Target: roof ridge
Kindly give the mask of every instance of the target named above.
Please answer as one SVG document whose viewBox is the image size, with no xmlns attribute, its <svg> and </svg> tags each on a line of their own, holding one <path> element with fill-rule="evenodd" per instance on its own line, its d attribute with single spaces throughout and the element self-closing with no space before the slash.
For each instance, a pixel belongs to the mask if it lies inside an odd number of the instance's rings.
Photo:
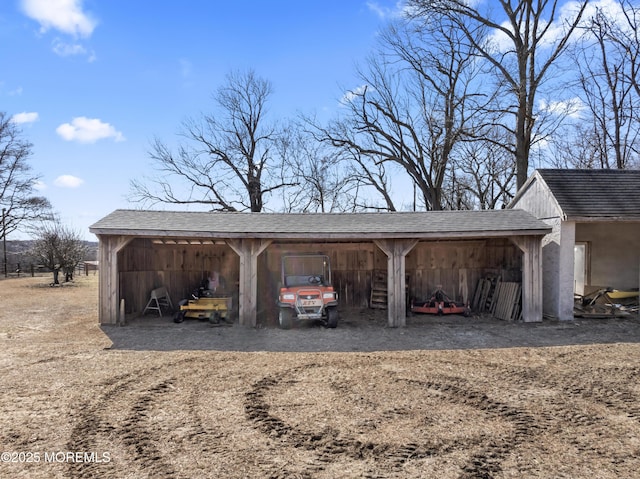
<svg viewBox="0 0 640 479">
<path fill-rule="evenodd" d="M 346 215 L 350 216 L 363 215 L 400 215 L 423 214 L 437 214 L 442 213 L 451 214 L 467 212 L 473 212 L 474 214 L 498 211 L 508 211 L 508 209 L 485 209 L 471 210 L 467 209 L 453 210 L 431 210 L 409 211 L 363 211 L 349 212 L 345 211 L 331 212 L 301 212 L 297 211 L 291 212 L 265 211 L 258 212 L 244 211 L 224 211 L 170 210 L 139 209 L 131 208 L 118 208 L 112 212 L 160 213 L 198 214 L 246 215 L 252 214 L 263 215 L 285 215 L 289 216 L 298 215 Z"/>
</svg>

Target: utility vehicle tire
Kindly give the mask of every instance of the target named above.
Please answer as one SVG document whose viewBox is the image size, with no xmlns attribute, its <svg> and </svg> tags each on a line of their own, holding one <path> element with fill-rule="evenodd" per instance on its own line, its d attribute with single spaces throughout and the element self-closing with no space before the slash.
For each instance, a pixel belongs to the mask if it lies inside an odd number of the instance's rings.
<svg viewBox="0 0 640 479">
<path fill-rule="evenodd" d="M 211 324 L 219 324 L 220 322 L 220 315 L 216 312 L 212 312 L 209 317 L 208 319 Z"/>
<path fill-rule="evenodd" d="M 279 315 L 279 325 L 281 329 L 290 329 L 292 325 L 293 311 L 288 308 L 280 308 Z"/>
<path fill-rule="evenodd" d="M 336 307 L 332 307 L 328 307 L 327 310 L 327 328 L 332 328 L 332 329 L 337 327 L 338 319 L 338 312 Z"/>
<path fill-rule="evenodd" d="M 183 311 L 179 311 L 175 313 L 173 320 L 176 323 L 181 323 L 184 321 L 185 317 L 185 312 Z"/>
</svg>

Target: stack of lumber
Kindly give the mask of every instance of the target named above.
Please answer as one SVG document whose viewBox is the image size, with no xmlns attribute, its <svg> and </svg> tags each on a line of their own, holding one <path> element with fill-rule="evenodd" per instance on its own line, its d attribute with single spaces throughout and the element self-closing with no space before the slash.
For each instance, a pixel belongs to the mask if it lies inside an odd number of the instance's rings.
<svg viewBox="0 0 640 479">
<path fill-rule="evenodd" d="M 473 299 L 471 306 L 472 310 L 478 312 L 487 312 L 491 311 L 494 293 L 495 293 L 497 284 L 501 281 L 499 276 L 488 276 L 485 278 L 480 278 L 477 284 Z"/>
<path fill-rule="evenodd" d="M 521 312 L 521 284 L 516 282 L 501 282 L 497 285 L 492 313 L 494 317 L 503 320 L 514 321 L 519 319 Z"/>
<path fill-rule="evenodd" d="M 512 321 L 520 319 L 521 313 L 521 283 L 515 282 L 502 282 L 500 276 L 489 276 L 478 280 L 472 303 L 472 309 L 477 312 L 486 312 L 499 319 Z"/>
</svg>

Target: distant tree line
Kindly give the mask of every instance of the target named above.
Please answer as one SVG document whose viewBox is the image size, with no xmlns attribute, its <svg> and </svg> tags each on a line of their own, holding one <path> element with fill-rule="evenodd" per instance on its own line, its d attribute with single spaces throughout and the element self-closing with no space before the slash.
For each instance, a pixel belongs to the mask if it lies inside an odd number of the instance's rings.
<svg viewBox="0 0 640 479">
<path fill-rule="evenodd" d="M 40 238 L 36 240 L 11 240 L 6 242 L 7 260 L 7 272 L 8 276 L 18 276 L 34 274 L 51 273 L 56 269 L 56 265 L 62 265 L 58 270 L 59 279 L 69 280 L 73 279 L 73 271 L 77 271 L 84 267 L 84 261 L 96 261 L 97 257 L 98 243 L 79 239 L 78 238 L 76 250 L 80 253 L 75 256 L 74 261 L 65 261 L 64 256 L 60 253 L 53 253 L 53 257 L 57 256 L 61 259 L 57 261 L 42 261 L 41 254 L 43 251 L 43 242 Z M 52 251 L 56 244 L 52 242 Z M 45 254 L 46 258 L 51 255 Z M 70 258 L 68 254 L 66 258 Z"/>
<path fill-rule="evenodd" d="M 36 185 L 40 177 L 33 173 L 28 161 L 32 153 L 32 144 L 25 140 L 21 131 L 6 113 L 0 111 L 0 236 L 2 252 L 2 274 L 5 276 L 26 266 L 27 261 L 17 258 L 29 258 L 27 263 L 41 265 L 53 272 L 55 285 L 59 282 L 58 273 L 62 272 L 66 281 L 72 280 L 74 268 L 85 259 L 87 249 L 79 234 L 61 223 L 47 199 L 37 194 Z M 30 232 L 35 241 L 29 242 L 30 248 L 18 256 L 7 250 L 7 237 L 19 229 Z M 13 260 L 12 266 L 9 259 Z"/>
</svg>

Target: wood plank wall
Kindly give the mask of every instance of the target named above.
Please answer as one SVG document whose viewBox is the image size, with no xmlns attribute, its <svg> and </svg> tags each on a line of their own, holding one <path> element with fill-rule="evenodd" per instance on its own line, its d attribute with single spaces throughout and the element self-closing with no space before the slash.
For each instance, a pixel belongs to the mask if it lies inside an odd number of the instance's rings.
<svg viewBox="0 0 640 479">
<path fill-rule="evenodd" d="M 120 297 L 125 298 L 126 313 L 142 312 L 152 289 L 162 286 L 167 287 L 174 305 L 196 288 L 209 271 L 219 271 L 233 295 L 237 307 L 239 272 L 239 258 L 228 245 L 169 245 L 153 244 L 149 239 L 135 239 L 118 254 Z M 463 299 L 463 294 L 472 295 L 478 279 L 488 274 L 501 275 L 504 281 L 521 281 L 521 253 L 508 239 L 489 239 L 477 241 L 421 241 L 407 256 L 406 270 L 409 277 L 409 297 L 419 299 L 427 299 L 439 284 L 452 298 Z M 332 265 L 334 287 L 338 290 L 341 306 L 356 307 L 368 307 L 373 271 L 387 271 L 387 257 L 376 245 L 365 242 L 335 243 L 314 242 L 310 243 L 273 243 L 258 257 L 258 321 L 268 324 L 274 322 L 277 315 L 276 302 L 280 279 L 280 264 L 282 255 L 289 253 L 319 252 L 329 255 Z"/>
<path fill-rule="evenodd" d="M 501 276 L 504 281 L 521 281 L 521 252 L 508 239 L 489 239 L 473 241 L 422 241 L 406 256 L 406 271 L 409 276 L 409 297 L 416 299 L 428 299 L 439 285 L 452 299 L 470 301 L 475 287 L 479 279 L 489 274 Z"/>
<path fill-rule="evenodd" d="M 216 245 L 157 245 L 146 239 L 135 239 L 118 254 L 120 277 L 120 297 L 125 299 L 125 308 L 127 313 L 142 312 L 148 300 L 151 290 L 163 286 L 167 288 L 174 306 L 182 299 L 187 298 L 193 290 L 197 288 L 210 271 L 219 271 L 225 282 L 228 289 L 237 291 L 239 276 L 238 256 L 226 244 Z"/>
<path fill-rule="evenodd" d="M 359 307 L 368 307 L 371 284 L 372 271 L 378 267 L 386 267 L 386 256 L 372 243 L 307 243 L 303 244 L 287 243 L 276 243 L 268 247 L 259 259 L 259 268 L 258 291 L 263 293 L 258 300 L 258 319 L 269 324 L 274 321 L 277 315 L 276 306 L 276 301 L 279 290 L 281 261 L 282 256 L 288 254 L 311 253 L 320 253 L 328 255 L 331 262 L 333 287 L 338 291 L 340 306 Z"/>
</svg>

